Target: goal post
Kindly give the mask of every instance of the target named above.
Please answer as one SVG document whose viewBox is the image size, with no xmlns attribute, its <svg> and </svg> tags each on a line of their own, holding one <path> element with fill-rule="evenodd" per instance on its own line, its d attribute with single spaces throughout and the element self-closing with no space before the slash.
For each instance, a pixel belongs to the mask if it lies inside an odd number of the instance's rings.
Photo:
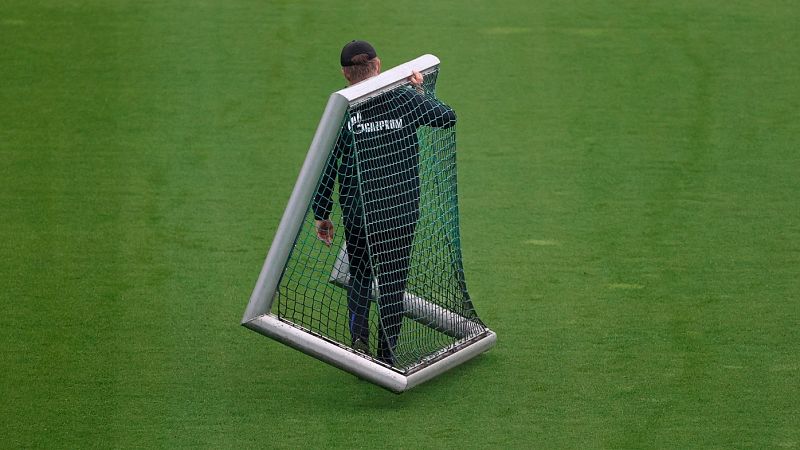
<svg viewBox="0 0 800 450">
<path fill-rule="evenodd" d="M 461 258 L 456 189 L 455 152 L 455 113 L 434 96 L 440 60 L 432 55 L 425 55 L 331 94 L 243 316 L 243 326 L 399 394 L 493 347 L 497 336 L 480 321 L 466 289 Z M 334 224 L 333 241 L 329 247 L 316 239 L 315 218 Z M 407 79 L 414 69 L 424 74 L 424 85 L 412 89 Z"/>
</svg>

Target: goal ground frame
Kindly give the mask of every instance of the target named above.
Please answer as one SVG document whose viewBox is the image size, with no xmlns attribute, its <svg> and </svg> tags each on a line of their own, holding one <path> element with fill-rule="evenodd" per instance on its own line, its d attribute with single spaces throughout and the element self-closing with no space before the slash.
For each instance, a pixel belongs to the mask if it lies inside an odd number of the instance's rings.
<svg viewBox="0 0 800 450">
<path fill-rule="evenodd" d="M 271 313 L 272 303 L 284 268 L 290 255 L 295 238 L 300 230 L 320 175 L 328 158 L 328 154 L 340 130 L 342 118 L 350 104 L 379 94 L 404 83 L 413 70 L 424 73 L 434 71 L 441 61 L 429 53 L 369 79 L 333 93 L 329 98 L 306 157 L 242 319 L 241 325 L 396 393 L 401 393 L 450 369 L 491 348 L 496 343 L 496 334 L 487 328 L 483 333 L 431 359 L 430 363 L 416 370 L 404 373 L 364 357 L 350 349 L 342 346 L 312 332 L 290 324 Z M 466 319 L 454 313 L 443 313 L 444 309 L 421 298 L 406 293 L 404 301 L 413 306 L 410 317 L 436 329 L 453 330 L 454 324 Z"/>
</svg>

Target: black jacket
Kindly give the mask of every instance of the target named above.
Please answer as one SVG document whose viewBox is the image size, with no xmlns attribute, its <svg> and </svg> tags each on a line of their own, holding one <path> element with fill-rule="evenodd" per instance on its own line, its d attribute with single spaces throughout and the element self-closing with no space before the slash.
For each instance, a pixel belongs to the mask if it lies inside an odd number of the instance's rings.
<svg viewBox="0 0 800 450">
<path fill-rule="evenodd" d="M 334 174 L 338 174 L 340 203 L 345 224 L 349 228 L 361 225 L 364 218 L 371 230 L 385 230 L 398 224 L 416 222 L 418 215 L 419 189 L 419 159 L 417 130 L 421 125 L 448 129 L 456 124 L 456 115 L 452 109 L 435 99 L 427 97 L 408 87 L 400 87 L 350 108 L 317 188 L 312 207 L 316 220 L 327 219 L 331 211 Z"/>
</svg>

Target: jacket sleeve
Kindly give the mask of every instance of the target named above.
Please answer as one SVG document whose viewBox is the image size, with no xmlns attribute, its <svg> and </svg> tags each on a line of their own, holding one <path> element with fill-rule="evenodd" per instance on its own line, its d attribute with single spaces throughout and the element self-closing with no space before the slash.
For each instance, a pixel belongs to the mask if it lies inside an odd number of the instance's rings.
<svg viewBox="0 0 800 450">
<path fill-rule="evenodd" d="M 344 133 L 340 132 L 333 150 L 330 155 L 324 169 L 317 188 L 312 205 L 315 220 L 327 220 L 331 212 L 333 204 L 332 195 L 335 182 L 338 171 L 339 161 L 345 144 L 344 137 Z"/>
<path fill-rule="evenodd" d="M 434 98 L 425 96 L 414 92 L 415 100 L 417 104 L 418 111 L 417 115 L 419 118 L 417 122 L 417 126 L 427 126 L 446 129 L 455 125 L 457 118 L 455 112 L 447 105 Z"/>
</svg>

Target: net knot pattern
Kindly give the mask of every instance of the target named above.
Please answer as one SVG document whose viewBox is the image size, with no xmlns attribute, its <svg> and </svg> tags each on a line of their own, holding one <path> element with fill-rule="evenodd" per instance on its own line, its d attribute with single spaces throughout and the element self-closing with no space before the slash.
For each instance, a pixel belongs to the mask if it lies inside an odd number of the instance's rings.
<svg viewBox="0 0 800 450">
<path fill-rule="evenodd" d="M 425 74 L 422 86 L 401 84 L 350 103 L 300 228 L 276 290 L 274 313 L 283 321 L 401 372 L 411 372 L 449 353 L 488 330 L 477 316 L 467 290 L 460 247 L 456 162 L 456 113 L 434 95 L 439 68 Z M 317 234 L 319 224 L 333 235 L 331 245 L 321 242 Z"/>
</svg>

